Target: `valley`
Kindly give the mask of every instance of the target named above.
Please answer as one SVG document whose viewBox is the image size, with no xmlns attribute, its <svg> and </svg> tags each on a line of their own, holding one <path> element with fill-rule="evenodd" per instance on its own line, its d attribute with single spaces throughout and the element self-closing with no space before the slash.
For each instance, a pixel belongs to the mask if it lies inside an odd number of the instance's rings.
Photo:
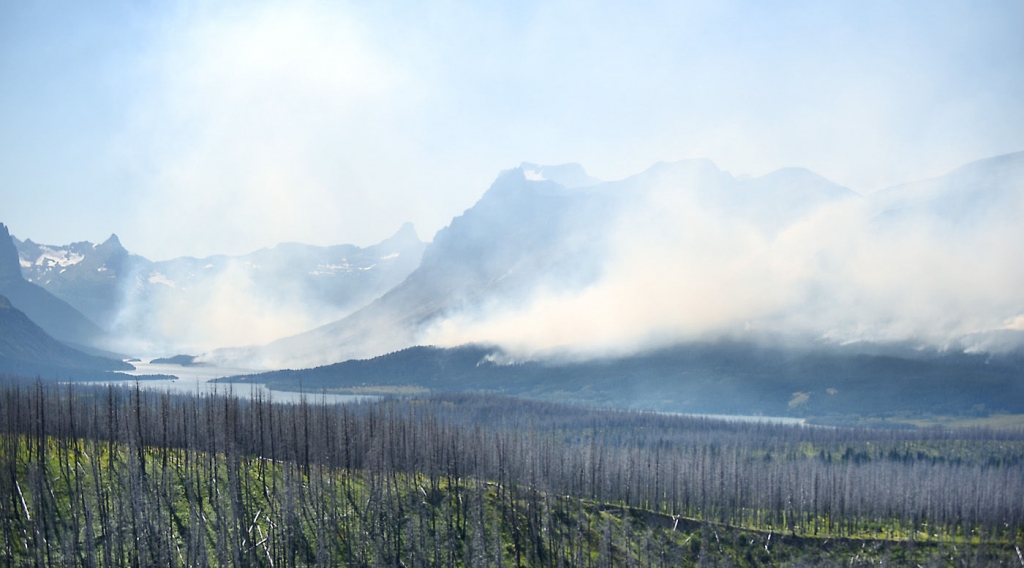
<svg viewBox="0 0 1024 568">
<path fill-rule="evenodd" d="M 44 0 L 0 2 L 0 568 L 1024 568 L 1024 64 L 1024 2 L 837 1 L 466 2 Z"/>
<path fill-rule="evenodd" d="M 732 176 L 705 159 L 659 164 L 623 180 L 602 183 L 576 166 L 523 165 L 502 172 L 480 199 L 425 243 L 407 223 L 392 237 L 371 247 L 282 244 L 244 255 L 150 261 L 127 251 L 116 236 L 97 244 L 44 245 L 0 231 L 0 524 L 5 565 L 486 566 L 1007 566 L 1019 561 L 1024 535 L 1024 327 L 1012 251 L 983 248 L 1017 230 L 1024 152 L 975 162 L 943 176 L 862 196 L 801 168 L 786 168 L 755 178 Z M 923 231 L 936 241 L 925 255 L 918 243 Z M 991 281 L 993 261 L 1009 268 Z"/>
</svg>

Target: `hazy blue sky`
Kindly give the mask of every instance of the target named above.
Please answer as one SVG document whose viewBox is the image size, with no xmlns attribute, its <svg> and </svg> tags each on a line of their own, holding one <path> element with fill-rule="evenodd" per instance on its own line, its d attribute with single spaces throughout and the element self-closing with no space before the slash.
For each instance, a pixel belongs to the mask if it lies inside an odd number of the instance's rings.
<svg viewBox="0 0 1024 568">
<path fill-rule="evenodd" d="M 373 244 L 412 220 L 425 240 L 475 201 L 498 173 L 523 161 L 546 163 L 578 162 L 602 180 L 626 177 L 662 160 L 707 157 L 732 173 L 762 174 L 783 166 L 804 166 L 860 192 L 943 173 L 975 159 L 1024 149 L 1024 2 L 668 2 L 658 3 L 536 2 L 322 3 L 314 2 L 160 3 L 123 0 L 104 2 L 0 2 L 0 217 L 17 237 L 55 244 L 119 235 L 126 248 L 152 258 L 244 252 L 283 241 Z"/>
</svg>

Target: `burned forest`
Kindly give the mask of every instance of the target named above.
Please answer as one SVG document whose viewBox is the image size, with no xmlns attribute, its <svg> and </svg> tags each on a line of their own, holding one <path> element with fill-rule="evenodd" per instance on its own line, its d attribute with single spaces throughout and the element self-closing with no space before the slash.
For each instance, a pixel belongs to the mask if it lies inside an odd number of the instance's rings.
<svg viewBox="0 0 1024 568">
<path fill-rule="evenodd" d="M 597 566 L 1017 565 L 1024 527 L 1024 431 L 978 429 L 875 430 L 717 420 L 708 418 L 578 407 L 488 395 L 452 394 L 329 405 L 312 393 L 300 403 L 276 403 L 257 394 L 173 395 L 133 387 L 67 385 L 6 379 L 0 387 L 0 517 L 3 566 Z"/>
</svg>

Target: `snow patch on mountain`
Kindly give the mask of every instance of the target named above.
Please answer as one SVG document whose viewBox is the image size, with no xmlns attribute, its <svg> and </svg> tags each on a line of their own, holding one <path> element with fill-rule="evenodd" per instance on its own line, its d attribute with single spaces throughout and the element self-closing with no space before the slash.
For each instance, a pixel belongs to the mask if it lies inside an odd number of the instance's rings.
<svg viewBox="0 0 1024 568">
<path fill-rule="evenodd" d="M 167 278 L 166 276 L 159 272 L 155 272 L 150 274 L 148 281 L 149 283 L 158 284 L 162 284 L 169 287 L 174 288 L 175 286 L 175 282 Z"/>
<path fill-rule="evenodd" d="M 347 273 L 352 271 L 352 267 L 348 262 L 344 262 L 341 264 L 319 264 L 314 270 L 309 272 L 310 275 L 317 276 L 328 276 L 336 274 L 339 271 Z"/>
<path fill-rule="evenodd" d="M 541 171 L 536 170 L 532 169 L 524 168 L 523 171 L 524 177 L 529 181 L 545 181 L 546 179 Z"/>
<path fill-rule="evenodd" d="M 558 165 L 541 165 L 524 162 L 519 167 L 525 180 L 535 182 L 552 181 L 568 189 L 588 187 L 601 183 L 599 179 L 589 176 L 580 164 L 571 163 Z"/>
<path fill-rule="evenodd" d="M 85 257 L 81 254 L 64 249 L 40 246 L 41 255 L 35 260 L 34 264 L 38 266 L 46 266 L 50 267 L 55 266 L 67 267 L 81 262 Z"/>
</svg>

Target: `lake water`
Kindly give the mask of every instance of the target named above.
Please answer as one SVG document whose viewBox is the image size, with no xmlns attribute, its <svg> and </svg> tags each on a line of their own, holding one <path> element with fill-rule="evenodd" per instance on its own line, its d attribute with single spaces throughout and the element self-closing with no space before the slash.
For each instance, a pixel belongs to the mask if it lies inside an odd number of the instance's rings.
<svg viewBox="0 0 1024 568">
<path fill-rule="evenodd" d="M 806 419 L 791 417 L 766 416 L 758 415 L 732 415 L 710 414 L 695 414 L 666 412 L 665 414 L 680 416 L 703 418 L 728 421 L 747 422 L 761 422 L 774 424 L 795 425 L 806 425 Z"/>
<path fill-rule="evenodd" d="M 253 384 L 211 383 L 211 379 L 248 374 L 259 372 L 249 369 L 208 366 L 184 366 L 169 364 L 156 364 L 133 362 L 136 370 L 123 372 L 132 376 L 149 375 L 174 375 L 178 380 L 138 380 L 140 388 L 165 392 L 187 394 L 193 393 L 206 394 L 221 394 L 230 393 L 243 398 L 251 398 L 259 394 L 266 400 L 277 402 L 300 402 L 304 396 L 309 403 L 325 402 L 329 404 L 356 402 L 362 400 L 374 400 L 379 397 L 362 395 L 326 394 L 313 392 L 303 393 L 270 390 L 263 385 Z M 134 381 L 127 380 L 101 384 L 134 384 Z"/>
<path fill-rule="evenodd" d="M 176 375 L 178 380 L 147 380 L 139 381 L 140 388 L 177 393 L 223 394 L 229 392 L 237 396 L 247 398 L 254 397 L 258 393 L 268 400 L 279 402 L 300 402 L 304 396 L 309 403 L 348 403 L 363 400 L 374 400 L 380 397 L 363 395 L 325 394 L 313 392 L 301 393 L 282 391 L 273 391 L 260 384 L 209 383 L 211 379 L 250 374 L 260 372 L 251 369 L 208 366 L 184 366 L 169 364 L 155 364 L 135 362 L 136 371 L 124 371 L 130 375 Z M 666 414 L 734 421 L 797 425 L 805 425 L 805 419 L 790 417 L 670 413 Z M 133 381 L 120 381 L 119 384 L 129 384 Z"/>
<path fill-rule="evenodd" d="M 761 422 L 777 424 L 797 425 L 801 425 L 805 424 L 806 420 L 802 418 L 752 415 L 727 415 L 705 414 L 697 416 L 715 419 L 731 421 L 752 422 Z"/>
</svg>

